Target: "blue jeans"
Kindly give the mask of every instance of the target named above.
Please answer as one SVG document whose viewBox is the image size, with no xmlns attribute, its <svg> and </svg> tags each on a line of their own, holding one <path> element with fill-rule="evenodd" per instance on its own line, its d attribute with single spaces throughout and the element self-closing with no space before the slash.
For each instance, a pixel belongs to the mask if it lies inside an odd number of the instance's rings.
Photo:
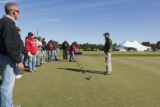
<svg viewBox="0 0 160 107">
<path fill-rule="evenodd" d="M 53 50 L 53 54 L 56 61 L 57 59 L 57 50 Z"/>
<path fill-rule="evenodd" d="M 75 61 L 74 52 L 71 52 L 70 56 L 70 60 L 71 62 L 73 58 L 73 61 Z"/>
<path fill-rule="evenodd" d="M 49 63 L 51 60 L 52 62 L 53 50 L 48 50 L 48 59 Z"/>
<path fill-rule="evenodd" d="M 36 61 L 36 54 L 32 54 L 31 57 L 28 57 L 28 62 L 29 70 L 34 70 L 35 69 Z"/>
<path fill-rule="evenodd" d="M 41 57 L 41 63 L 44 63 L 45 61 L 46 54 L 46 50 L 42 50 Z"/>
<path fill-rule="evenodd" d="M 16 76 L 20 74 L 20 71 L 17 66 L 15 73 Z M 21 53 L 20 56 L 23 63 L 23 61 L 24 55 Z"/>
<path fill-rule="evenodd" d="M 24 55 L 23 63 L 25 67 L 29 67 L 28 64 L 28 55 Z"/>
<path fill-rule="evenodd" d="M 16 69 L 16 64 L 10 57 L 6 56 L 4 56 L 0 54 L 0 67 L 2 71 L 2 83 L 0 95 L 0 107 L 11 107 L 13 106 L 12 103 L 13 89 L 15 81 L 15 73 L 14 73 Z"/>
</svg>

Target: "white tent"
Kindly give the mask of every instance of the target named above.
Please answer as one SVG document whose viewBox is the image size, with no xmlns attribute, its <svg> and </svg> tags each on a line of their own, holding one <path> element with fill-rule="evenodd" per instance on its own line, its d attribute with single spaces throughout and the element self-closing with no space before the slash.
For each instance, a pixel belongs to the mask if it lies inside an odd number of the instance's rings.
<svg viewBox="0 0 160 107">
<path fill-rule="evenodd" d="M 152 48 L 150 47 L 148 47 L 141 44 L 137 41 L 129 42 L 130 41 L 125 41 L 125 42 L 120 45 L 123 45 L 127 47 L 125 48 L 133 48 L 137 50 L 135 51 L 146 51 Z"/>
</svg>

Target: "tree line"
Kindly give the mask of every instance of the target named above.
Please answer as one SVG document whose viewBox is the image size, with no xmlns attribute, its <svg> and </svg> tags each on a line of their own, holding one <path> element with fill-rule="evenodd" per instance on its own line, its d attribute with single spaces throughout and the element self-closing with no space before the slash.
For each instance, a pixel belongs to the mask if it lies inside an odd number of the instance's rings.
<svg viewBox="0 0 160 107">
<path fill-rule="evenodd" d="M 151 43 L 147 41 L 148 42 L 142 42 L 141 44 L 145 46 L 151 47 L 153 50 L 154 51 L 160 50 L 160 41 L 159 41 L 156 43 Z"/>
<path fill-rule="evenodd" d="M 104 44 L 95 44 L 85 43 L 83 44 L 76 44 L 76 47 L 80 49 L 83 49 L 85 51 L 93 51 L 100 50 L 104 50 Z M 154 51 L 160 50 L 160 41 L 159 41 L 156 43 L 151 43 L 147 41 L 145 42 L 140 43 L 145 46 L 151 47 L 153 50 Z M 61 45 L 63 44 L 60 44 L 56 41 L 55 41 L 57 45 L 58 48 L 61 49 Z M 115 42 L 112 47 L 114 48 L 118 46 L 117 42 L 116 44 Z"/>
</svg>

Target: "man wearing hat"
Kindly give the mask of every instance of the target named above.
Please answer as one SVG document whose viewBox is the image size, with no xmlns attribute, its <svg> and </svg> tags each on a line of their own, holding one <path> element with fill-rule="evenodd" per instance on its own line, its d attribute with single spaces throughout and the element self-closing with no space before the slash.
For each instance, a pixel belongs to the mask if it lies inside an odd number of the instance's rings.
<svg viewBox="0 0 160 107">
<path fill-rule="evenodd" d="M 37 44 L 35 40 L 33 39 L 33 35 L 34 35 L 31 31 L 30 33 L 29 31 L 28 36 L 26 39 L 25 44 L 25 48 L 28 53 L 28 61 L 29 71 L 32 72 L 36 71 L 35 67 L 36 61 L 37 48 Z"/>
<path fill-rule="evenodd" d="M 22 62 L 24 61 L 25 62 L 27 54 L 27 52 L 24 46 L 23 40 L 21 38 L 20 31 L 21 31 L 19 27 L 16 27 L 17 29 L 20 42 L 19 49 L 20 55 Z M 16 77 L 16 79 L 18 79 L 22 77 L 21 73 L 20 75 L 20 71 L 17 67 L 16 73 L 15 71 Z"/>
<path fill-rule="evenodd" d="M 104 52 L 105 57 L 106 69 L 105 75 L 110 75 L 112 71 L 112 66 L 111 59 L 112 45 L 112 40 L 109 38 L 110 34 L 109 33 L 105 33 L 104 35 L 105 39 Z"/>
</svg>

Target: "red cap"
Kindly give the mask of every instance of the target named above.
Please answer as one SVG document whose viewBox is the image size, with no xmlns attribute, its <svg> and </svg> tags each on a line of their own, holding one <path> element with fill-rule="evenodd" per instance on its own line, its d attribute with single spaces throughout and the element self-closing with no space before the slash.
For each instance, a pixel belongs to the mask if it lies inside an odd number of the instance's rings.
<svg viewBox="0 0 160 107">
<path fill-rule="evenodd" d="M 30 35 L 32 36 L 35 35 L 31 32 L 30 33 L 29 31 L 28 36 Z"/>
</svg>

